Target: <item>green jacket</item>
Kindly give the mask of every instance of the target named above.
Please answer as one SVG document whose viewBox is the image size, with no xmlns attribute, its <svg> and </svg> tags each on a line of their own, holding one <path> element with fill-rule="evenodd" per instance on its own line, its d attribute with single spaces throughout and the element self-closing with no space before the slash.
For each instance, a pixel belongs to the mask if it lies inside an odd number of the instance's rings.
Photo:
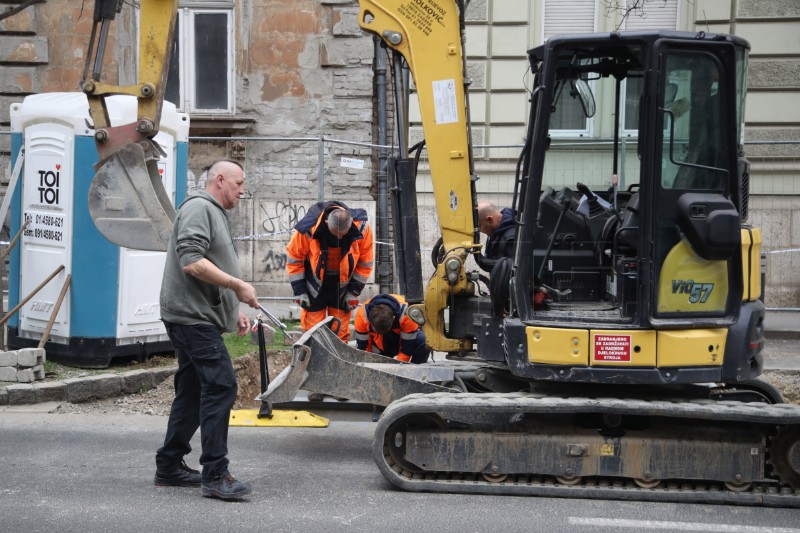
<svg viewBox="0 0 800 533">
<path fill-rule="evenodd" d="M 220 332 L 236 330 L 239 313 L 239 303 L 234 291 L 207 283 L 183 271 L 183 267 L 205 257 L 220 269 L 236 278 L 241 277 L 237 254 L 234 248 L 227 215 L 221 204 L 204 190 L 186 199 L 179 208 L 168 247 L 160 295 L 161 320 L 184 325 L 209 324 L 217 327 Z"/>
</svg>

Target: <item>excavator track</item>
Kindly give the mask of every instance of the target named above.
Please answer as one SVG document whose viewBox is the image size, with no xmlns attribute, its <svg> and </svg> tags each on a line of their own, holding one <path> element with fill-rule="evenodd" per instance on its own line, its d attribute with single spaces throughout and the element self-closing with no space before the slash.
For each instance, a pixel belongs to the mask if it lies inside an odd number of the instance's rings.
<svg viewBox="0 0 800 533">
<path fill-rule="evenodd" d="M 378 422 L 372 454 L 383 475 L 400 488 L 411 491 L 704 503 L 800 508 L 800 405 L 704 400 L 656 400 L 609 398 L 561 398 L 522 393 L 492 394 L 445 394 L 407 396 L 389 405 Z"/>
</svg>

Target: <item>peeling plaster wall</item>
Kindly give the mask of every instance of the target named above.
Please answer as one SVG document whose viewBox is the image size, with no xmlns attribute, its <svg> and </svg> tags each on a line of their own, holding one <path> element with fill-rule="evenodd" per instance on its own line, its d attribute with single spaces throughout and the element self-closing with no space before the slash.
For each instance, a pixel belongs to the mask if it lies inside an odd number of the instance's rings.
<svg viewBox="0 0 800 533">
<path fill-rule="evenodd" d="M 245 129 L 212 132 L 208 134 L 274 137 L 324 137 L 374 143 L 375 125 L 372 64 L 374 52 L 373 39 L 358 28 L 358 6 L 355 0 L 236 0 L 235 5 L 236 117 L 254 121 Z M 800 96 L 800 4 L 795 0 L 689 0 L 681 3 L 685 19 L 698 30 L 737 33 L 754 43 L 748 73 L 747 140 L 800 140 L 797 100 Z M 48 0 L 0 22 L 0 128 L 8 128 L 8 106 L 29 94 L 46 91 L 75 91 L 82 73 L 90 29 L 93 4 L 62 0 Z M 315 142 L 194 142 L 190 149 L 190 185 L 195 185 L 207 163 L 222 156 L 244 161 L 251 197 L 232 216 L 237 235 L 258 235 L 269 218 L 263 213 L 279 201 L 289 201 L 295 210 L 315 202 L 319 195 L 319 151 Z M 800 226 L 795 221 L 798 175 L 797 148 L 764 145 L 747 150 L 754 158 L 751 221 L 765 226 L 765 249 L 796 245 L 800 240 Z M 374 202 L 373 154 L 369 149 L 345 145 L 325 145 L 323 197 L 354 202 Z M 113 25 L 103 78 L 110 83 L 133 84 L 136 79 L 136 32 L 134 11 L 128 2 Z M 240 241 L 238 246 L 243 269 L 262 295 L 288 295 L 288 285 L 264 274 L 269 263 L 256 241 Z M 423 261 L 438 229 L 429 192 L 420 194 Z M 767 304 L 800 305 L 800 288 L 793 288 L 790 281 L 770 278 Z M 479 24 L 490 11 L 496 15 L 513 4 L 472 0 L 468 14 L 470 24 Z M 485 88 L 486 71 L 481 61 L 469 62 L 475 89 Z M 9 168 L 8 136 L 0 136 L 0 168 Z M 364 170 L 339 166 L 342 156 L 364 160 Z M 508 204 L 508 192 L 499 187 L 489 187 L 498 203 Z M 791 268 L 775 259 L 769 267 L 775 272 L 786 272 Z M 489 138 L 490 129 L 477 128 L 476 144 Z M 14 0 L 0 0 L 0 10 L 17 5 Z"/>
</svg>

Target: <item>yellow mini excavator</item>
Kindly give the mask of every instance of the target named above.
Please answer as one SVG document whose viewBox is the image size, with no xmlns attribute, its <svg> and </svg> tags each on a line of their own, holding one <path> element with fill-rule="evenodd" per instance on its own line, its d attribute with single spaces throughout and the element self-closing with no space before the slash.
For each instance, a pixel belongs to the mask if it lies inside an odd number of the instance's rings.
<svg viewBox="0 0 800 533">
<path fill-rule="evenodd" d="M 414 181 L 421 145 L 408 148 L 403 123 L 392 170 L 396 184 L 394 233 L 403 252 L 401 288 L 409 301 L 408 316 L 423 327 L 432 349 L 450 354 L 445 362 L 412 366 L 357 350 L 340 342 L 326 322 L 309 331 L 293 346 L 293 361 L 260 398 L 277 403 L 291 400 L 299 388 L 386 406 L 376 426 L 373 454 L 382 475 L 404 490 L 700 502 L 800 507 L 800 406 L 785 404 L 779 392 L 758 378 L 762 370 L 764 310 L 760 270 L 761 231 L 746 224 L 749 168 L 741 147 L 748 43 L 735 36 L 665 31 L 603 33 L 553 37 L 528 52 L 532 78 L 526 143 L 519 156 L 514 187 L 515 256 L 497 261 L 490 273 L 487 296 L 476 290 L 482 278 L 466 261 L 480 253 L 465 78 L 464 9 L 462 0 L 359 0 L 361 28 L 380 37 L 393 56 L 395 94 L 400 107 L 406 90 L 401 67 L 411 69 L 418 97 L 442 240 L 433 256 L 436 272 L 422 289 Z M 172 33 L 173 0 L 142 0 L 142 83 L 133 88 L 105 87 L 95 75 L 85 81 L 103 160 L 98 174 L 96 224 L 111 241 L 127 225 L 149 224 L 152 244 L 165 234 L 149 215 L 155 204 L 170 218 L 166 204 L 134 184 L 135 198 L 107 191 L 134 171 L 143 179 L 155 151 L 148 141 L 156 130 Z M 612 94 L 613 141 L 605 153 L 551 143 L 551 131 L 566 120 L 581 121 L 597 112 L 593 93 Z M 102 97 L 115 91 L 138 95 L 141 104 L 139 122 L 117 132 L 102 121 Z M 563 161 L 592 160 L 591 176 L 581 175 Z M 622 158 L 621 131 L 635 140 L 636 154 Z M 127 201 L 145 206 L 143 213 L 124 214 Z"/>
</svg>

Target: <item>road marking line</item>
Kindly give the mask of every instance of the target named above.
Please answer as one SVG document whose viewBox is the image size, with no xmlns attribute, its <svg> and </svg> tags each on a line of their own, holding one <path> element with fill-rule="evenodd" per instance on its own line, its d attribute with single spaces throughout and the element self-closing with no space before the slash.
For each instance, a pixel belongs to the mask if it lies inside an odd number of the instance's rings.
<svg viewBox="0 0 800 533">
<path fill-rule="evenodd" d="M 568 517 L 568 523 L 575 525 L 582 525 L 596 527 L 651 529 L 679 531 L 695 531 L 729 533 L 800 533 L 800 529 L 790 528 L 755 526 L 749 526 L 692 522 L 616 519 L 596 518 Z"/>
</svg>

